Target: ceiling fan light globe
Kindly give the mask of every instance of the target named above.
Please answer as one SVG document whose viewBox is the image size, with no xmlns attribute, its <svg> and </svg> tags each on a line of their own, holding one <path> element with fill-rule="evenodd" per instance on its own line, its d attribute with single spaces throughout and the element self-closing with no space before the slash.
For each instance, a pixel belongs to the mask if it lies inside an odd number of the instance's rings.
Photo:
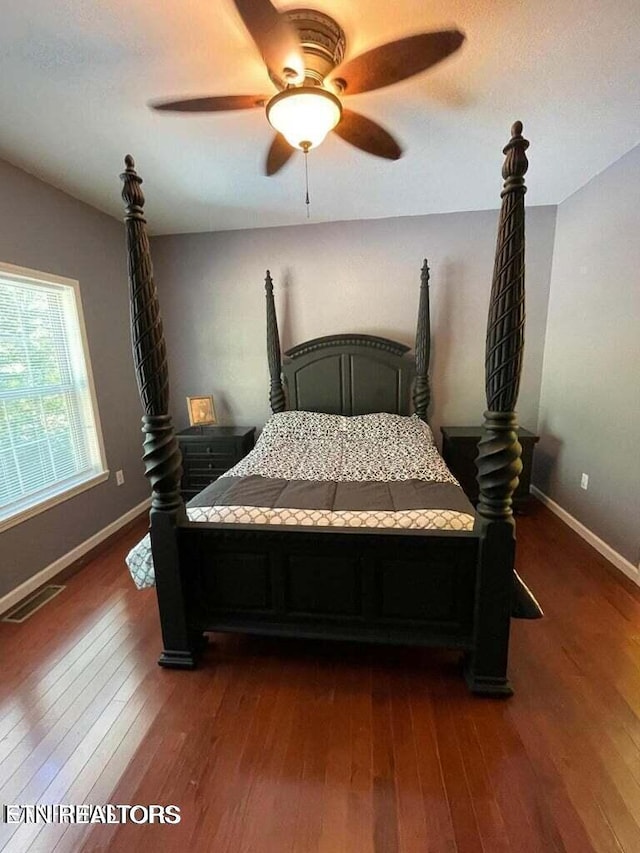
<svg viewBox="0 0 640 853">
<path fill-rule="evenodd" d="M 284 90 L 273 97 L 266 106 L 267 118 L 276 131 L 282 134 L 290 145 L 301 150 L 317 147 L 338 123 L 342 115 L 342 107 L 338 98 L 330 92 L 320 87 L 306 86 Z"/>
</svg>

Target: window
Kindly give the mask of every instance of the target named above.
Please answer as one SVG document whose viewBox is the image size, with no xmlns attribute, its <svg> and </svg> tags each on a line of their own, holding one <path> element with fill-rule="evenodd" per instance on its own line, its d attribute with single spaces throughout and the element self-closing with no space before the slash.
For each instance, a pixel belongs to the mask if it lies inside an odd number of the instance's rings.
<svg viewBox="0 0 640 853">
<path fill-rule="evenodd" d="M 0 265 L 0 531 L 108 478 L 103 449 L 82 314 L 78 282 L 7 265 Z"/>
</svg>

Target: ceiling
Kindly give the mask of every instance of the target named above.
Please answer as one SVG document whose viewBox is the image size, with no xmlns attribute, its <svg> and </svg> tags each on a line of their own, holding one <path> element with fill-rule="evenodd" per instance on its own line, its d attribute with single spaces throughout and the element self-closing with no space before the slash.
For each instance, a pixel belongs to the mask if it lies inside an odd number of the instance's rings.
<svg viewBox="0 0 640 853">
<path fill-rule="evenodd" d="M 433 70 L 389 88 L 345 99 L 345 104 L 390 128 L 406 150 L 399 162 L 384 161 L 358 151 L 333 135 L 309 155 L 311 222 L 486 209 L 499 206 L 501 152 L 513 120 L 520 118 L 531 141 L 528 204 L 557 204 L 640 142 L 640 3 L 636 0 L 557 0 L 538 3 L 521 0 L 400 0 L 329 0 L 289 3 L 274 1 L 280 9 L 307 6 L 333 15 L 347 33 L 347 58 L 380 43 L 416 32 L 458 26 L 468 37 L 462 49 Z M 272 134 L 262 110 L 206 115 L 154 113 L 146 105 L 151 100 L 213 94 L 271 92 L 265 68 L 230 0 L 22 0 L 3 4 L 0 38 L 0 157 L 114 216 L 121 216 L 118 175 L 124 153 L 132 153 L 145 183 L 149 224 L 154 234 L 262 227 L 306 222 L 303 156 L 297 154 L 279 174 L 268 179 L 261 172 Z"/>
</svg>

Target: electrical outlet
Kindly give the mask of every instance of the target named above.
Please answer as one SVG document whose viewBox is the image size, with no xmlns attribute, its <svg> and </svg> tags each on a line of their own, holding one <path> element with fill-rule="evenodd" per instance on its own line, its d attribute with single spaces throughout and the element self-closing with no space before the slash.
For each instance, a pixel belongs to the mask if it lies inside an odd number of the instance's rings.
<svg viewBox="0 0 640 853">
<path fill-rule="evenodd" d="M 119 487 L 120 486 L 124 484 L 124 475 L 122 470 L 117 470 L 116 473 L 116 483 Z"/>
<path fill-rule="evenodd" d="M 587 490 L 588 488 L 589 477 L 587 473 L 582 473 L 581 478 L 581 482 L 580 484 L 582 489 Z"/>
</svg>

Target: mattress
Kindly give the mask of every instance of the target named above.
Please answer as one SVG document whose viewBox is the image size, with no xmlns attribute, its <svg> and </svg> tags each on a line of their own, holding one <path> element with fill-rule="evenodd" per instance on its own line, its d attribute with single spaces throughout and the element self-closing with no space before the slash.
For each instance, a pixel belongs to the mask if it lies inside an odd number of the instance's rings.
<svg viewBox="0 0 640 853">
<path fill-rule="evenodd" d="M 239 463 L 192 499 L 187 506 L 187 516 L 192 521 L 277 525 L 455 530 L 472 530 L 475 518 L 474 510 L 438 452 L 430 428 L 416 416 L 406 417 L 383 413 L 350 417 L 295 411 L 276 414 L 267 423 L 254 449 Z M 154 581 L 150 542 L 147 535 L 128 555 L 127 564 L 138 588 L 152 586 Z"/>
</svg>

